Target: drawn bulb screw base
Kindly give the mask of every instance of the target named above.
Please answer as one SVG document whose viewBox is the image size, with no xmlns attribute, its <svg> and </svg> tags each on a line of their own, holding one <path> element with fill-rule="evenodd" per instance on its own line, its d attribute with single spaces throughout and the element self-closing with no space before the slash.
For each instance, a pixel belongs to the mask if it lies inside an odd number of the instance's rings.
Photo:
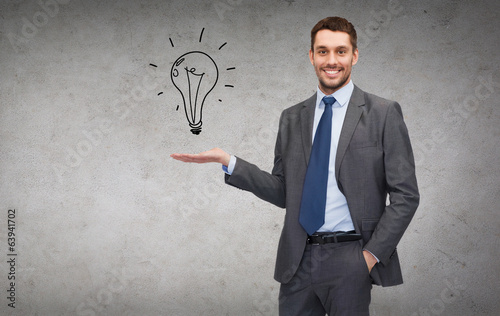
<svg viewBox="0 0 500 316">
<path fill-rule="evenodd" d="M 202 110 L 208 94 L 213 90 L 217 83 L 219 75 L 218 67 L 210 56 L 203 52 L 199 51 L 193 51 L 180 56 L 174 63 L 171 70 L 171 81 L 180 93 L 183 101 L 185 114 L 193 134 L 197 135 L 201 133 L 202 125 Z"/>
<path fill-rule="evenodd" d="M 201 133 L 202 127 L 201 129 L 202 123 L 201 119 L 198 124 L 195 124 L 189 123 L 189 125 L 191 128 L 190 130 L 193 134 L 198 135 Z"/>
</svg>

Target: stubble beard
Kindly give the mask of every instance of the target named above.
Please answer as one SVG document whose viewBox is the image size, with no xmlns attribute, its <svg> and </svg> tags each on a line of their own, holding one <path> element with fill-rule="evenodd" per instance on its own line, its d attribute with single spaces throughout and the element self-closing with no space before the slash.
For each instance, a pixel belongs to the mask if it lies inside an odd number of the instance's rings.
<svg viewBox="0 0 500 316">
<path fill-rule="evenodd" d="M 324 91 L 333 91 L 332 93 L 336 91 L 345 85 L 348 81 L 350 77 L 350 72 L 343 77 L 336 83 L 328 83 L 322 78 L 318 76 L 319 78 L 320 87 L 322 87 Z"/>
</svg>

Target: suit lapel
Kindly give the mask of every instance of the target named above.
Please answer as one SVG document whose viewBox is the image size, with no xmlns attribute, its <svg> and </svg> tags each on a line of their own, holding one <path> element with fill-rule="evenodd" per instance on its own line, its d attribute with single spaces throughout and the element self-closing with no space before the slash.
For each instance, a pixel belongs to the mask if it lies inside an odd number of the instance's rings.
<svg viewBox="0 0 500 316">
<path fill-rule="evenodd" d="M 304 101 L 303 107 L 300 113 L 300 127 L 301 131 L 303 148 L 305 157 L 306 165 L 309 163 L 310 154 L 312 147 L 312 136 L 314 117 L 315 110 L 316 104 L 317 95 L 316 93 L 311 97 Z"/>
<path fill-rule="evenodd" d="M 361 116 L 363 112 L 363 106 L 365 103 L 364 96 L 364 92 L 356 86 L 355 86 L 351 97 L 343 124 L 341 132 L 337 149 L 335 164 L 335 175 L 338 182 L 339 176 L 339 172 L 342 161 L 348 147 L 353 134 Z"/>
</svg>

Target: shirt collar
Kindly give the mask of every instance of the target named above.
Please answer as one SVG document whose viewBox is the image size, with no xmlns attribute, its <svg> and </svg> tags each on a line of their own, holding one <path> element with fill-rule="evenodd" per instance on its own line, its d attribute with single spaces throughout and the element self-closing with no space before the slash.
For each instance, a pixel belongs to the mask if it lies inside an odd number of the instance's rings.
<svg viewBox="0 0 500 316">
<path fill-rule="evenodd" d="M 354 85 L 350 79 L 349 83 L 340 89 L 334 92 L 331 96 L 333 96 L 336 100 L 336 105 L 337 103 L 342 107 L 347 104 L 351 97 L 352 93 L 354 89 Z M 326 95 L 320 90 L 319 86 L 318 85 L 317 92 L 316 108 L 323 107 L 324 107 L 322 100 Z"/>
</svg>

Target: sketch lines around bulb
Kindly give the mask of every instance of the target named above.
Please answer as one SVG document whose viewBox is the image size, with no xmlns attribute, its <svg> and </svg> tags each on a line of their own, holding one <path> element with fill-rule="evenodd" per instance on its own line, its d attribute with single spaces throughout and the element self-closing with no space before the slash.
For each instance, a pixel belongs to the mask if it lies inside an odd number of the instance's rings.
<svg viewBox="0 0 500 316">
<path fill-rule="evenodd" d="M 183 54 L 173 62 L 170 72 L 170 78 L 173 86 L 179 92 L 183 105 L 176 105 L 176 112 L 182 106 L 192 134 L 197 135 L 201 133 L 203 123 L 202 119 L 203 115 L 202 111 L 209 95 L 215 88 L 219 80 L 219 68 L 214 59 L 208 54 L 200 50 L 193 50 Z M 203 27 L 198 40 L 201 44 L 205 29 Z M 226 46 L 228 42 L 225 42 L 217 48 L 220 50 Z M 225 84 L 224 87 L 233 89 L 235 85 Z M 169 37 L 170 45 L 174 48 L 174 42 Z M 230 67 L 225 69 L 229 71 L 235 69 L 235 67 Z M 149 65 L 156 68 L 157 65 L 150 63 Z M 159 91 L 158 96 L 164 93 Z M 218 101 L 223 102 L 219 97 Z"/>
</svg>

